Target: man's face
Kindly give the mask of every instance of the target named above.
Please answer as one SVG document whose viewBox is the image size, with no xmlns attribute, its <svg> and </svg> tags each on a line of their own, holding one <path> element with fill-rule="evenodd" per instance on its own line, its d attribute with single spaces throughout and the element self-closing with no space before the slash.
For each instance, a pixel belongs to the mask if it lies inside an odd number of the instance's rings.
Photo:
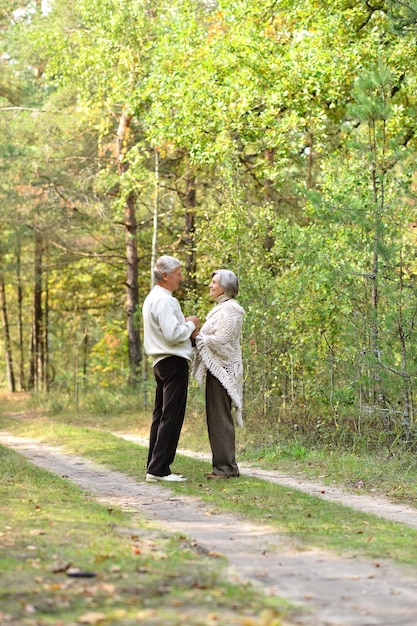
<svg viewBox="0 0 417 626">
<path fill-rule="evenodd" d="M 163 273 L 163 286 L 170 291 L 173 292 L 177 289 L 179 285 L 182 280 L 182 276 L 181 267 L 177 267 L 174 271 L 169 274 Z"/>
</svg>

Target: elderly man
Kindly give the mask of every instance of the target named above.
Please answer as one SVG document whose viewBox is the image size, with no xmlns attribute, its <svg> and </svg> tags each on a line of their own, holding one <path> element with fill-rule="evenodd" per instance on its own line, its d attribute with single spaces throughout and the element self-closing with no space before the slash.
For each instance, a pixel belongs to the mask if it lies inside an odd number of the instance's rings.
<svg viewBox="0 0 417 626">
<path fill-rule="evenodd" d="M 148 482 L 166 481 L 171 482 L 182 482 L 187 480 L 184 476 L 172 473 L 170 467 L 174 460 L 184 419 L 188 388 L 189 368 L 192 358 L 192 340 L 200 328 L 198 316 L 184 317 L 179 302 L 173 295 L 182 280 L 181 263 L 173 257 L 164 255 L 157 260 L 154 269 L 155 285 L 146 298 L 143 305 L 144 343 L 145 353 L 153 358 L 153 369 L 156 382 L 155 402 L 151 426 L 146 478 Z"/>
</svg>

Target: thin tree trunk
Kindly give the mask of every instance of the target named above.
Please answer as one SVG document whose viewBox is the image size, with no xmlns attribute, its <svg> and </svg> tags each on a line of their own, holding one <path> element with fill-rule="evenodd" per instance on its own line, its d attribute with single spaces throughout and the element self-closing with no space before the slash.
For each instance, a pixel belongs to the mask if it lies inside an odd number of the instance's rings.
<svg viewBox="0 0 417 626">
<path fill-rule="evenodd" d="M 137 318 L 137 314 L 139 307 L 138 272 L 137 233 L 137 227 L 135 209 L 135 193 L 129 192 L 125 202 L 126 255 L 127 271 L 127 300 L 126 304 L 127 314 L 128 349 L 129 359 L 129 384 L 135 386 L 139 381 L 140 364 L 142 359 L 141 342 Z M 126 139 L 132 116 L 123 114 L 120 119 L 117 134 L 117 144 L 118 170 L 120 177 L 127 170 L 128 166 L 124 159 Z"/>
<path fill-rule="evenodd" d="M 269 178 L 265 178 L 264 183 L 264 191 L 265 201 L 268 203 L 272 203 L 273 199 L 273 186 L 272 182 Z M 268 223 L 265 238 L 265 248 L 268 252 L 271 250 L 274 244 L 274 239 L 272 235 L 273 225 L 274 224 Z M 268 165 L 272 166 L 274 159 L 274 149 L 266 149 L 264 153 L 265 159 L 267 161 Z"/>
<path fill-rule="evenodd" d="M 404 270 L 403 265 L 403 256 L 401 250 L 400 259 L 400 295 L 398 321 L 398 325 L 401 348 L 401 353 L 402 369 L 403 373 L 402 377 L 403 387 L 403 426 L 405 433 L 406 440 L 408 441 L 410 437 L 410 432 L 411 422 L 413 415 L 412 397 L 410 392 L 411 388 L 411 377 L 408 372 L 407 344 L 406 339 L 406 335 L 404 327 L 403 312 L 403 306 L 402 299 L 404 286 L 403 281 Z"/>
<path fill-rule="evenodd" d="M 24 368 L 24 349 L 23 326 L 23 293 L 21 273 L 20 241 L 16 253 L 16 270 L 17 292 L 17 318 L 18 342 L 19 364 L 18 371 L 19 369 L 19 384 L 21 391 L 26 389 L 25 371 Z"/>
<path fill-rule="evenodd" d="M 151 286 L 154 287 L 154 282 L 153 269 L 155 265 L 157 258 L 158 225 L 159 203 L 159 191 L 160 187 L 159 172 L 159 154 L 157 149 L 155 149 L 155 181 L 154 198 L 153 221 L 152 250 L 151 248 L 151 266 L 150 270 L 151 276 Z"/>
<path fill-rule="evenodd" d="M 127 324 L 130 374 L 129 383 L 135 386 L 139 379 L 139 370 L 142 356 L 140 335 L 137 320 L 137 314 L 139 307 L 138 274 L 138 261 L 136 232 L 137 228 L 133 193 L 130 193 L 125 205 L 126 248 L 127 272 Z"/>
<path fill-rule="evenodd" d="M 30 378 L 29 384 L 31 389 L 41 389 L 43 367 L 42 366 L 43 349 L 42 346 L 43 335 L 42 330 L 42 318 L 43 314 L 42 307 L 42 283 L 43 261 L 42 237 L 35 231 L 35 269 L 33 293 L 33 311 L 32 330 L 31 353 Z"/>
<path fill-rule="evenodd" d="M 373 122 L 368 124 L 369 134 L 369 144 L 374 157 L 371 173 L 373 189 L 374 211 L 374 229 L 373 248 L 372 271 L 370 276 L 371 284 L 371 324 L 370 329 L 372 350 L 378 363 L 380 359 L 379 330 L 379 314 L 378 310 L 379 300 L 378 286 L 379 280 L 379 249 L 381 242 L 381 218 L 380 213 L 382 209 L 384 201 L 383 188 L 383 180 L 378 181 L 377 170 L 377 152 L 375 123 Z M 377 408 L 385 411 L 385 393 L 381 385 L 381 378 L 380 373 L 375 366 L 373 374 L 373 381 L 374 385 L 373 394 L 373 401 Z"/>
<path fill-rule="evenodd" d="M 310 189 L 313 187 L 313 133 L 309 131 L 308 135 L 309 139 L 308 154 L 308 159 L 307 180 L 307 188 Z"/>
<path fill-rule="evenodd" d="M 3 274 L 0 277 L 0 304 L 2 317 L 3 333 L 5 350 L 6 364 L 6 369 L 8 388 L 9 392 L 16 392 L 16 386 L 13 365 L 12 350 L 8 319 L 6 301 L 6 294 Z"/>
<path fill-rule="evenodd" d="M 186 285 L 190 291 L 195 291 L 197 287 L 196 278 L 197 261 L 196 260 L 196 229 L 195 225 L 196 205 L 196 182 L 194 173 L 191 171 L 186 174 L 186 187 L 184 197 L 184 205 L 186 210 L 185 215 L 185 230 L 184 239 L 186 246 L 186 260 L 185 264 L 186 276 Z"/>
<path fill-rule="evenodd" d="M 49 391 L 49 351 L 48 347 L 49 321 L 49 284 L 48 269 L 46 269 L 45 280 L 45 299 L 44 301 L 43 330 L 41 342 L 42 350 L 42 357 L 41 361 L 42 367 L 42 382 L 44 391 Z M 48 268 L 49 262 L 46 263 L 46 268 Z"/>
</svg>

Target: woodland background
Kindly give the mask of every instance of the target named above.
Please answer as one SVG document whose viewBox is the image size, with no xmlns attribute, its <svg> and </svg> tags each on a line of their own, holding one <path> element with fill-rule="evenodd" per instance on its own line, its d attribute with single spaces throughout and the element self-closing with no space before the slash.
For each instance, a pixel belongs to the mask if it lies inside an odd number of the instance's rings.
<svg viewBox="0 0 417 626">
<path fill-rule="evenodd" d="M 150 287 L 152 262 L 163 252 L 177 256 L 184 262 L 184 288 L 176 293 L 186 314 L 205 315 L 211 306 L 206 289 L 213 269 L 232 268 L 242 281 L 239 299 L 246 312 L 242 345 L 244 354 L 246 423 L 256 432 L 264 425 L 275 436 L 298 434 L 350 445 L 359 439 L 371 445 L 415 438 L 417 271 L 416 259 L 417 49 L 417 1 L 290 0 L 0 0 L 0 301 L 2 316 L 0 384 L 11 391 L 27 390 L 79 402 L 94 395 L 104 412 L 127 396 L 143 407 L 151 402 L 152 373 L 142 348 L 140 308 Z"/>
</svg>

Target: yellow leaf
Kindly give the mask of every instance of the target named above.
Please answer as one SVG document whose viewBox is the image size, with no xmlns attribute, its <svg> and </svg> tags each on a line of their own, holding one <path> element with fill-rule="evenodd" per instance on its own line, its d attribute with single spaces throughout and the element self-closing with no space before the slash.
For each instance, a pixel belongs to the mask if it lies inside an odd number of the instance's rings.
<svg viewBox="0 0 417 626">
<path fill-rule="evenodd" d="M 125 618 L 128 614 L 128 612 L 124 609 L 119 609 L 115 611 L 114 612 L 111 617 L 113 618 L 111 619 L 121 619 Z"/>
<path fill-rule="evenodd" d="M 94 612 L 88 612 L 81 616 L 77 619 L 77 623 L 84 624 L 95 625 L 100 623 L 106 620 L 107 618 L 106 614 L 102 613 Z"/>
<path fill-rule="evenodd" d="M 110 595 L 114 595 L 115 591 L 115 585 L 111 583 L 104 583 L 100 585 L 100 588 L 106 593 Z"/>
</svg>

